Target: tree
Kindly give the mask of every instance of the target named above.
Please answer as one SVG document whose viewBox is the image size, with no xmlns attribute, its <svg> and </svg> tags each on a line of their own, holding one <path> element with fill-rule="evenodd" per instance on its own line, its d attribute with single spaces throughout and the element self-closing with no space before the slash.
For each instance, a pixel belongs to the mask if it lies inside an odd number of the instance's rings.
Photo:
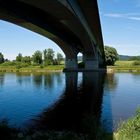
<svg viewBox="0 0 140 140">
<path fill-rule="evenodd" d="M 22 54 L 20 52 L 17 57 L 16 55 L 16 61 L 21 62 L 22 58 Z"/>
<path fill-rule="evenodd" d="M 135 61 L 134 60 L 140 61 L 140 56 L 132 56 L 128 59 L 131 61 Z"/>
<path fill-rule="evenodd" d="M 31 57 L 29 56 L 25 56 L 23 57 L 22 58 L 22 62 L 26 63 L 31 64 Z"/>
<path fill-rule="evenodd" d="M 33 54 L 32 59 L 33 57 L 33 62 L 37 64 L 41 64 L 42 62 L 42 52 L 38 50 Z"/>
<path fill-rule="evenodd" d="M 57 61 L 59 65 L 60 63 L 63 59 L 63 55 L 61 53 L 57 53 Z"/>
<path fill-rule="evenodd" d="M 44 55 L 44 63 L 48 65 L 53 64 L 54 54 L 54 53 L 53 49 L 49 48 L 46 50 L 46 49 L 43 51 Z"/>
<path fill-rule="evenodd" d="M 105 55 L 106 65 L 114 65 L 115 62 L 118 58 L 118 54 L 115 48 L 107 46 L 105 46 L 104 50 L 105 48 Z"/>
<path fill-rule="evenodd" d="M 4 63 L 4 57 L 2 53 L 0 51 L 0 64 L 3 63 Z"/>
</svg>

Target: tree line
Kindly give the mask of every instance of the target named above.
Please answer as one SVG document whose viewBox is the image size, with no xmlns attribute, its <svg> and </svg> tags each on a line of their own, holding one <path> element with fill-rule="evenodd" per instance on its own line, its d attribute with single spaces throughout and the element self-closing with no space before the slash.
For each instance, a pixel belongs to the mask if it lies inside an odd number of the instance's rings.
<svg viewBox="0 0 140 140">
<path fill-rule="evenodd" d="M 20 53 L 17 55 L 15 60 L 13 61 L 16 62 L 20 62 L 28 64 L 39 65 L 43 64 L 44 66 L 51 65 L 60 65 L 61 61 L 64 61 L 63 55 L 61 53 L 57 53 L 56 58 L 54 58 L 55 54 L 56 53 L 52 50 L 54 49 L 49 48 L 47 49 L 46 49 L 42 52 L 38 50 L 34 52 L 35 53 L 31 56 L 22 56 L 22 54 Z M 116 60 L 119 60 L 119 56 L 116 49 L 110 46 L 105 46 L 104 49 L 105 55 L 105 59 L 106 65 L 114 65 Z M 0 64 L 10 60 L 4 59 L 4 56 L 1 52 L 0 55 Z M 131 60 L 139 60 L 139 58 L 137 57 L 132 57 Z"/>
<path fill-rule="evenodd" d="M 64 59 L 62 54 L 61 53 L 57 53 L 56 58 L 54 57 L 55 55 L 55 53 L 53 49 L 49 48 L 47 50 L 46 48 L 43 52 L 39 50 L 35 51 L 33 55 L 31 56 L 23 56 L 22 53 L 20 53 L 17 55 L 15 60 L 12 61 L 15 62 L 20 62 L 28 64 L 41 65 L 41 64 L 46 65 L 60 65 L 61 61 L 65 60 Z M 0 64 L 4 63 L 5 62 L 10 62 L 10 60 L 6 59 L 4 59 L 4 55 L 0 52 Z"/>
</svg>

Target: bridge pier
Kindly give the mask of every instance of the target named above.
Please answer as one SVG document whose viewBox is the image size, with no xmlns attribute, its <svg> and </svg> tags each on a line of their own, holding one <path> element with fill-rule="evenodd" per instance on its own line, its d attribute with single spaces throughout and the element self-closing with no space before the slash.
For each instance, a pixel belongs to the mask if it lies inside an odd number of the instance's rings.
<svg viewBox="0 0 140 140">
<path fill-rule="evenodd" d="M 99 66 L 98 67 L 99 63 L 98 65 L 98 60 L 92 59 L 85 59 L 85 70 L 98 70 Z"/>
<path fill-rule="evenodd" d="M 65 68 L 69 70 L 77 70 L 78 69 L 77 58 L 66 58 L 65 63 Z"/>
<path fill-rule="evenodd" d="M 94 71 L 99 69 L 99 63 L 97 59 L 93 58 L 88 58 L 84 57 L 84 59 L 85 67 L 81 69 L 78 69 L 78 67 L 77 58 L 66 58 L 65 63 L 65 70 L 63 71 L 67 70 L 65 71 Z"/>
</svg>

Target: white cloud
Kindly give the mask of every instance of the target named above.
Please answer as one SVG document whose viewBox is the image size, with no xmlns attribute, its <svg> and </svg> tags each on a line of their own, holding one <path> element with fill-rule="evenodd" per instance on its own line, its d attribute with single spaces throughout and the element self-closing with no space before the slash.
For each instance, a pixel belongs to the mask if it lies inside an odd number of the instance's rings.
<svg viewBox="0 0 140 140">
<path fill-rule="evenodd" d="M 140 21 L 140 17 L 128 17 L 128 19 L 133 20 Z"/>
<path fill-rule="evenodd" d="M 108 14 L 103 14 L 103 16 L 113 18 L 120 18 L 129 20 L 140 21 L 140 13 L 124 13 L 126 14 L 118 13 L 106 13 Z"/>
<path fill-rule="evenodd" d="M 118 18 L 122 18 L 123 16 L 123 14 L 114 13 L 111 13 L 107 14 L 102 14 L 107 17 Z"/>
</svg>

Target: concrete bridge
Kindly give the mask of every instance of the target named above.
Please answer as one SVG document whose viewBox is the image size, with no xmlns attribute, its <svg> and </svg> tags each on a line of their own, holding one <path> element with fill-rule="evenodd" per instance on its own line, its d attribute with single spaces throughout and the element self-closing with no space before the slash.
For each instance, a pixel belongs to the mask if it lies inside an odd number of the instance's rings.
<svg viewBox="0 0 140 140">
<path fill-rule="evenodd" d="M 83 55 L 83 60 L 85 64 L 85 70 L 97 70 L 105 66 L 105 64 L 102 34 L 101 29 L 98 10 L 97 0 L 0 0 L 0 19 L 5 20 L 9 22 L 15 23 L 15 24 L 26 28 L 30 30 L 38 33 L 52 40 L 58 44 L 66 55 L 65 69 L 70 70 L 77 70 L 78 68 L 77 59 L 77 55 L 80 51 Z"/>
</svg>

